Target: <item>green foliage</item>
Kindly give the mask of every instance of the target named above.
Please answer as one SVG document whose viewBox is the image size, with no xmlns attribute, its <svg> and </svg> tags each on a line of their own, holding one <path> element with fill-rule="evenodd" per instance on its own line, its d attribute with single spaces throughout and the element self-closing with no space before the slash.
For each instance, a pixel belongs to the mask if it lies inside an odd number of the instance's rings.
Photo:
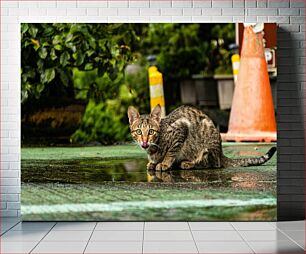
<svg viewBox="0 0 306 254">
<path fill-rule="evenodd" d="M 214 66 L 215 66 L 214 70 L 214 74 L 232 74 L 231 52 L 226 48 L 228 45 L 234 42 L 235 34 L 234 24 L 222 24 L 224 25 L 217 24 L 212 28 L 212 32 L 211 32 L 215 37 L 216 38 L 211 41 L 211 46 L 212 50 L 209 52 L 216 52 L 218 53 L 214 54 L 215 59 Z"/>
<path fill-rule="evenodd" d="M 103 144 L 111 144 L 120 141 L 122 142 L 127 140 L 129 136 L 127 113 L 127 109 L 129 105 L 136 105 L 141 112 L 149 112 L 149 88 L 147 82 L 147 69 L 138 65 L 134 65 L 136 72 L 132 73 L 120 74 L 113 82 L 106 73 L 101 77 L 97 76 L 97 70 L 87 72 L 74 69 L 73 72 L 74 84 L 76 91 L 76 98 L 80 99 L 89 100 L 80 127 L 71 137 L 71 142 L 76 143 L 85 143 L 97 141 Z"/>
<path fill-rule="evenodd" d="M 75 95 L 76 99 L 81 99 L 86 101 L 90 99 L 93 99 L 98 102 L 104 100 L 118 96 L 119 90 L 120 85 L 124 82 L 124 76 L 122 72 L 118 73 L 115 79 L 112 80 L 108 73 L 105 73 L 101 76 L 98 75 L 98 68 L 90 71 L 81 71 L 74 67 L 72 77 L 75 91 Z"/>
<path fill-rule="evenodd" d="M 223 69 L 227 72 L 231 67 L 230 56 L 229 52 L 226 48 L 227 45 L 234 42 L 235 34 L 234 24 L 176 24 L 173 23 L 169 24 L 149 24 L 148 28 L 147 35 L 143 42 L 143 48 L 147 49 L 146 52 L 157 55 L 157 61 L 160 68 L 168 80 L 177 80 L 186 78 L 190 78 L 192 74 L 197 74 L 202 73 L 208 75 L 214 74 L 217 68 Z"/>
<path fill-rule="evenodd" d="M 201 39 L 198 35 L 200 24 L 188 24 L 184 25 L 170 23 L 172 24 L 150 24 L 148 28 L 148 35 L 144 42 L 145 47 L 150 49 L 151 53 L 157 54 L 157 59 L 158 65 L 162 72 L 174 79 L 189 77 L 194 73 L 198 73 L 202 70 L 205 57 L 204 53 L 209 44 L 206 42 L 201 43 Z"/>
<path fill-rule="evenodd" d="M 124 84 L 119 87 L 119 92 L 118 96 L 113 99 L 107 99 L 103 101 L 98 102 L 93 99 L 90 99 L 83 116 L 82 122 L 78 130 L 73 134 L 71 138 L 71 142 L 84 143 L 92 142 L 97 141 L 103 144 L 110 144 L 122 141 L 126 141 L 129 131 L 127 117 L 127 108 L 135 97 L 136 93 L 132 94 L 129 90 L 127 86 Z"/>
<path fill-rule="evenodd" d="M 122 73 L 127 63 L 133 60 L 133 57 L 130 46 L 136 43 L 139 39 L 134 32 L 131 32 L 132 28 L 132 24 L 79 24 L 69 23 L 63 24 L 59 23 L 51 24 L 28 24 L 22 23 L 21 27 L 22 71 L 21 69 L 22 92 L 22 103 L 31 98 L 38 99 L 45 88 L 50 86 L 54 83 L 60 83 L 66 87 L 70 85 L 71 77 L 71 70 L 75 67 L 80 70 L 97 70 L 98 75 L 102 76 L 106 73 L 111 80 L 116 80 L 118 73 Z"/>
<path fill-rule="evenodd" d="M 76 100 L 86 105 L 81 124 L 71 138 L 72 142 L 84 143 L 98 141 L 104 144 L 108 144 L 120 141 L 125 141 L 129 138 L 128 123 L 126 112 L 129 105 L 135 105 L 142 113 L 149 112 L 149 92 L 146 56 L 150 54 L 156 54 L 159 68 L 163 74 L 165 84 L 190 77 L 194 74 L 202 73 L 207 74 L 222 73 L 231 71 L 230 54 L 226 47 L 230 43 L 234 42 L 234 24 L 101 24 L 76 24 L 72 23 L 38 24 L 22 24 L 21 26 L 21 96 L 24 112 L 30 111 L 35 112 L 35 108 L 41 109 L 41 105 L 58 106 L 64 101 L 66 105 Z M 126 66 L 133 63 L 136 71 L 130 73 L 125 71 Z"/>
<path fill-rule="evenodd" d="M 148 78 L 148 66 L 145 61 L 144 59 L 140 58 L 140 62 L 139 60 L 135 65 L 137 71 L 133 73 L 126 73 L 125 77 L 125 81 L 128 89 L 131 94 L 133 95 L 133 100 L 132 98 L 131 104 L 136 106 L 141 113 L 146 113 L 150 112 L 150 107 L 149 105 L 150 101 Z"/>
<path fill-rule="evenodd" d="M 125 141 L 128 134 L 128 125 L 123 125 L 121 121 L 123 117 L 126 112 L 124 107 L 120 105 L 116 99 L 112 100 L 108 100 L 104 102 L 97 103 L 93 100 L 90 100 L 86 108 L 82 121 L 80 128 L 72 135 L 71 142 L 86 143 L 93 141 L 97 141 L 103 144 L 109 144 L 114 143 L 120 141 Z"/>
<path fill-rule="evenodd" d="M 149 108 L 149 103 L 148 86 L 146 83 L 146 73 L 144 68 L 139 67 L 140 69 L 135 73 L 127 74 L 125 80 L 118 77 L 117 81 L 117 85 L 114 85 L 112 90 L 113 96 L 110 96 L 110 91 L 105 92 L 101 91 L 100 96 L 90 99 L 85 111 L 80 128 L 71 136 L 71 142 L 78 143 L 85 143 L 97 141 L 103 144 L 109 144 L 126 141 L 129 136 L 127 113 L 127 109 L 129 105 L 137 105 L 142 112 L 148 112 Z M 75 71 L 75 86 L 77 87 L 86 80 L 87 84 L 96 84 L 96 87 L 108 87 L 110 80 L 105 76 L 99 78 L 96 76 L 94 71 L 90 73 L 85 72 Z M 84 91 L 80 91 L 77 95 L 80 98 L 86 98 L 91 97 L 87 94 L 92 91 L 93 87 L 88 87 L 91 88 Z"/>
</svg>

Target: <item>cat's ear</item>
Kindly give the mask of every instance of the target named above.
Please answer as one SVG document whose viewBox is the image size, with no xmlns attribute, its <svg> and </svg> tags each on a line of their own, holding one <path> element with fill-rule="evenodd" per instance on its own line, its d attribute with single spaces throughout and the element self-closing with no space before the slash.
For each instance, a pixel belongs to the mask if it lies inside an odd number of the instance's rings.
<svg viewBox="0 0 306 254">
<path fill-rule="evenodd" d="M 161 119 L 161 106 L 158 104 L 159 105 L 155 106 L 150 115 L 151 118 L 159 123 Z"/>
<path fill-rule="evenodd" d="M 128 111 L 128 116 L 130 125 L 131 125 L 137 120 L 140 118 L 139 111 L 138 113 L 137 109 L 132 106 L 129 106 Z"/>
</svg>

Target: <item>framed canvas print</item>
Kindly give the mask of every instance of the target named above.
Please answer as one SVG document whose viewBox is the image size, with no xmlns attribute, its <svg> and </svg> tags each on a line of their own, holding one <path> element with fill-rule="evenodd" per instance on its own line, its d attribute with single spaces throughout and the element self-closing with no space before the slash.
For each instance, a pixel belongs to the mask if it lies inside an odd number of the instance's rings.
<svg viewBox="0 0 306 254">
<path fill-rule="evenodd" d="M 23 220 L 32 221 L 194 221 L 276 221 L 277 200 L 276 115 L 277 45 L 275 24 L 153 23 L 21 23 L 21 124 L 22 138 L 21 161 L 21 212 Z"/>
</svg>

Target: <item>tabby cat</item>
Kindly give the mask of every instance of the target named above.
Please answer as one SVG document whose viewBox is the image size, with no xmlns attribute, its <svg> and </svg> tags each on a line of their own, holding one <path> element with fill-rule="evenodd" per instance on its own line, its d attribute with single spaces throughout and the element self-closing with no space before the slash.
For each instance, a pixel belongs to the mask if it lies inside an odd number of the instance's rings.
<svg viewBox="0 0 306 254">
<path fill-rule="evenodd" d="M 154 170 L 163 171 L 168 170 L 177 165 L 182 169 L 201 168 L 217 168 L 260 165 L 268 161 L 276 151 L 276 147 L 272 147 L 266 154 L 260 157 L 237 159 L 231 159 L 226 157 L 222 152 L 221 137 L 219 132 L 210 118 L 201 111 L 191 106 L 182 106 L 176 109 L 163 119 L 161 117 L 161 108 L 158 104 L 152 111 L 150 115 L 140 115 L 138 111 L 131 105 L 128 109 L 128 115 L 130 126 L 131 134 L 134 140 L 147 152 L 149 161 L 147 165 L 147 170 Z"/>
</svg>

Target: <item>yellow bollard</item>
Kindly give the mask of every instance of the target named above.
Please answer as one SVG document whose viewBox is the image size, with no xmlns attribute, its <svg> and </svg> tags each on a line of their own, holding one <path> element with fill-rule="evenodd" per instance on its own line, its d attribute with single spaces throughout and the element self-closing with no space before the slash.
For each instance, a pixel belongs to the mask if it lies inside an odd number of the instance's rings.
<svg viewBox="0 0 306 254">
<path fill-rule="evenodd" d="M 239 67 L 240 62 L 240 58 L 239 54 L 233 54 L 231 58 L 233 71 L 234 79 L 235 84 L 237 82 Z"/>
<path fill-rule="evenodd" d="M 153 108 L 159 104 L 161 107 L 161 117 L 165 117 L 166 115 L 165 107 L 165 103 L 163 87 L 163 80 L 162 73 L 158 71 L 157 67 L 155 66 L 150 66 L 148 69 L 149 80 L 150 92 L 150 104 L 151 110 L 152 112 Z"/>
</svg>

